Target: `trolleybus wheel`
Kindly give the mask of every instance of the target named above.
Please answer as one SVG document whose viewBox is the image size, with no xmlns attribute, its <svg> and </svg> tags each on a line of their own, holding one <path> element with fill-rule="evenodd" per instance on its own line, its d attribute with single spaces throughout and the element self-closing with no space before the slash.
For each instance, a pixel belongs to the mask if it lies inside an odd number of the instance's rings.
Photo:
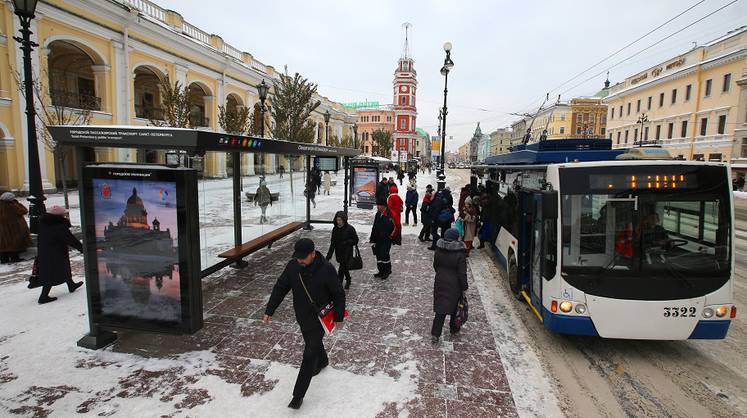
<svg viewBox="0 0 747 418">
<path fill-rule="evenodd" d="M 520 289 L 518 281 L 518 270 L 516 261 L 514 256 L 510 254 L 509 258 L 508 265 L 507 273 L 508 271 L 508 278 L 509 284 L 511 291 L 516 299 L 520 301 L 524 299 L 521 295 Z"/>
</svg>

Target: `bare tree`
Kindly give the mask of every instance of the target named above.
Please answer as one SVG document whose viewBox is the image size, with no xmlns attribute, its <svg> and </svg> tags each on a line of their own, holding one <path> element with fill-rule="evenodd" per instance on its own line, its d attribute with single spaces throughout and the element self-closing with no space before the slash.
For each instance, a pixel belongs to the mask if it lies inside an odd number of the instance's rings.
<svg viewBox="0 0 747 418">
<path fill-rule="evenodd" d="M 392 146 L 392 136 L 390 132 L 378 129 L 372 133 L 372 144 L 373 154 L 376 155 L 388 158 L 391 154 Z"/>
<path fill-rule="evenodd" d="M 53 138 L 48 129 L 50 126 L 61 125 L 89 125 L 91 118 L 91 111 L 98 106 L 91 97 L 88 102 L 81 97 L 74 101 L 77 107 L 71 107 L 72 102 L 60 97 L 55 98 L 44 92 L 48 91 L 47 86 L 43 84 L 43 80 L 49 80 L 47 70 L 41 70 L 40 79 L 32 79 L 34 97 L 36 110 L 35 114 L 37 119 L 37 139 L 41 139 L 47 149 L 52 152 L 57 164 L 55 164 L 56 176 L 61 180 L 65 207 L 70 208 L 66 174 L 64 165 L 65 155 L 63 147 Z M 11 71 L 18 90 L 22 96 L 26 99 L 25 81 L 19 72 L 11 67 Z"/>
</svg>

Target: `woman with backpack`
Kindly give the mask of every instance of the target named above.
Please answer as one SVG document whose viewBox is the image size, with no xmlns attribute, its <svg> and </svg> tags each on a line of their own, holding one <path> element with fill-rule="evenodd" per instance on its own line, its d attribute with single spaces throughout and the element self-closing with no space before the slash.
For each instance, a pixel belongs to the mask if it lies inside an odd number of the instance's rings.
<svg viewBox="0 0 747 418">
<path fill-rule="evenodd" d="M 344 277 L 346 282 L 344 288 L 349 290 L 351 283 L 351 276 L 349 270 L 349 262 L 354 254 L 354 248 L 358 243 L 359 239 L 356 231 L 354 227 L 348 223 L 347 216 L 344 211 L 338 211 L 334 218 L 334 227 L 332 231 L 330 246 L 326 258 L 329 261 L 334 253 L 339 264 L 338 277 L 341 285 Z"/>
<path fill-rule="evenodd" d="M 437 242 L 433 265 L 435 271 L 434 290 L 434 303 L 433 308 L 435 314 L 431 331 L 432 343 L 437 344 L 441 336 L 446 315 L 450 315 L 450 334 L 457 334 L 460 330 L 456 320 L 456 313 L 459 301 L 464 291 L 468 290 L 465 244 L 459 241 L 459 232 L 454 228 L 449 228 Z"/>
<path fill-rule="evenodd" d="M 255 193 L 254 202 L 255 206 L 259 205 L 261 209 L 260 225 L 267 222 L 266 212 L 268 205 L 272 206 L 272 198 L 271 193 L 267 186 L 265 181 L 261 180 L 258 188 Z"/>
</svg>

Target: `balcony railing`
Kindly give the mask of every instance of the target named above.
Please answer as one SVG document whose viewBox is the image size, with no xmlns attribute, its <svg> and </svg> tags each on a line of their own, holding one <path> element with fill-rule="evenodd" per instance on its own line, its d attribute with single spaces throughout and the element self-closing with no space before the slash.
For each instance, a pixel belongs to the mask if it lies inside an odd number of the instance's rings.
<svg viewBox="0 0 747 418">
<path fill-rule="evenodd" d="M 182 26 L 182 31 L 188 36 L 209 45 L 210 43 L 210 34 L 201 30 L 194 25 L 190 24 L 185 21 Z"/>
<path fill-rule="evenodd" d="M 139 105 L 135 105 L 136 117 L 145 119 L 154 120 L 164 120 L 164 113 L 162 108 L 158 107 L 154 107 Z"/>
<path fill-rule="evenodd" d="M 101 109 L 101 98 L 95 96 L 60 90 L 51 90 L 50 93 L 52 104 L 54 106 L 58 106 L 74 108 L 87 110 L 100 111 Z"/>
<path fill-rule="evenodd" d="M 150 1 L 146 0 L 126 0 L 126 3 L 131 6 L 147 15 L 152 17 L 160 21 L 165 21 L 165 10 Z"/>
</svg>

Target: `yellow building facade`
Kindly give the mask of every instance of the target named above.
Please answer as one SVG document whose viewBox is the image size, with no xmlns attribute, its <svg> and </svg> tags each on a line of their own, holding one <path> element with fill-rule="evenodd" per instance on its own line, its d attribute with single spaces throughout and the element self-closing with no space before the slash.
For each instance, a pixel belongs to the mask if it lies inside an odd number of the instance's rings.
<svg viewBox="0 0 747 418">
<path fill-rule="evenodd" d="M 728 161 L 747 156 L 747 59 L 747 27 L 743 27 L 720 38 L 633 75 L 612 87 L 605 101 L 608 105 L 607 132 L 615 148 L 631 147 L 641 141 L 645 144 L 657 144 L 669 150 L 672 155 L 688 159 L 719 161 Z"/>
<path fill-rule="evenodd" d="M 145 125 L 162 118 L 159 82 L 167 77 L 189 88 L 195 102 L 190 117 L 194 126 L 219 131 L 218 106 L 254 108 L 260 102 L 256 87 L 263 79 L 271 86 L 280 76 L 272 66 L 261 63 L 250 54 L 224 42 L 220 36 L 205 32 L 184 19 L 176 12 L 164 9 L 147 0 L 48 0 L 39 4 L 31 26 L 32 40 L 39 45 L 32 53 L 34 78 L 38 81 L 43 103 L 50 107 L 60 106 L 90 111 L 92 125 Z M 20 26 L 10 1 L 0 4 L 0 166 L 0 190 L 28 191 L 27 139 L 24 96 L 20 94 L 15 71 L 22 72 L 22 54 L 13 36 L 17 36 Z M 328 138 L 352 139 L 356 113 L 320 95 L 321 104 L 311 117 L 316 125 L 316 143 L 328 144 Z M 96 149 L 96 159 L 103 161 L 138 162 L 163 162 L 163 153 L 122 149 Z M 57 168 L 49 147 L 40 138 L 39 145 L 44 190 L 54 190 L 58 184 Z M 290 162 L 281 156 L 270 155 L 260 159 L 248 154 L 242 162 L 244 173 L 253 174 L 258 161 L 265 172 L 273 172 L 281 165 L 287 166 Z M 227 175 L 227 159 L 225 153 L 209 153 L 205 158 L 205 177 L 223 177 Z M 63 169 L 74 178 L 76 165 L 72 153 L 67 153 Z M 323 118 L 327 111 L 331 116 L 328 130 Z M 271 88 L 266 105 L 271 107 L 273 92 Z"/>
</svg>

